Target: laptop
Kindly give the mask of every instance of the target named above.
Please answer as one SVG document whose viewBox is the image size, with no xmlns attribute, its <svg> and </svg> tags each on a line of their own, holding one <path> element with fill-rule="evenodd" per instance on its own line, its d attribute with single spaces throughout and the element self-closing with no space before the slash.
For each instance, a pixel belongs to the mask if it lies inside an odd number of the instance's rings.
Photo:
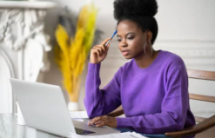
<svg viewBox="0 0 215 138">
<path fill-rule="evenodd" d="M 109 134 L 119 133 L 121 132 L 113 128 L 107 127 L 106 126 L 102 127 L 88 126 L 88 120 L 83 121 L 83 122 L 71 119 L 70 116 L 63 93 L 60 87 L 58 86 L 41 83 L 31 82 L 24 81 L 16 79 L 10 79 L 11 84 L 12 86 L 12 90 L 15 96 L 16 101 L 18 102 L 25 121 L 27 126 L 49 133 L 60 136 L 68 137 L 75 134 L 88 136 L 97 135 L 104 135 Z"/>
</svg>

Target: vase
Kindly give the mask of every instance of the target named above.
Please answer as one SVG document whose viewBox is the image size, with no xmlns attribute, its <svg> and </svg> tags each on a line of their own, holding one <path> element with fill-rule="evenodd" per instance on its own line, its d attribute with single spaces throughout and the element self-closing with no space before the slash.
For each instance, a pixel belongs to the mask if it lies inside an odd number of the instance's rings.
<svg viewBox="0 0 215 138">
<path fill-rule="evenodd" d="M 79 109 L 79 107 L 78 102 L 69 102 L 68 105 L 68 110 L 71 111 L 78 111 Z"/>
</svg>

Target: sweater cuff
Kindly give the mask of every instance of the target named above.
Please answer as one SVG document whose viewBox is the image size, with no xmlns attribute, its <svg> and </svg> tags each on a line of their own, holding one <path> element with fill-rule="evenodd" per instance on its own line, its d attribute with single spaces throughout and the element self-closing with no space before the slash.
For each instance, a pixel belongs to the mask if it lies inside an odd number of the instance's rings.
<svg viewBox="0 0 215 138">
<path fill-rule="evenodd" d="M 133 126 L 133 123 L 131 118 L 125 117 L 127 118 L 123 117 L 118 117 L 116 118 L 117 122 L 117 128 L 125 128 Z"/>
<path fill-rule="evenodd" d="M 88 66 L 88 72 L 94 72 L 95 70 L 98 71 L 100 70 L 101 63 L 95 63 L 97 64 L 91 63 L 89 61 Z"/>
</svg>

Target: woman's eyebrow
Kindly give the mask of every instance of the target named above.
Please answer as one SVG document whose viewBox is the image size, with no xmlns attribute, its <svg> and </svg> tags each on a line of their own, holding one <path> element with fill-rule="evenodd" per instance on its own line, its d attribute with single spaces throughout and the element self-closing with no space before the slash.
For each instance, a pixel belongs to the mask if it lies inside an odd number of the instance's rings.
<svg viewBox="0 0 215 138">
<path fill-rule="evenodd" d="M 126 34 L 125 37 L 127 37 L 127 35 L 132 34 L 136 34 L 134 32 L 130 32 Z M 117 37 L 121 37 L 121 36 L 117 34 Z"/>
</svg>

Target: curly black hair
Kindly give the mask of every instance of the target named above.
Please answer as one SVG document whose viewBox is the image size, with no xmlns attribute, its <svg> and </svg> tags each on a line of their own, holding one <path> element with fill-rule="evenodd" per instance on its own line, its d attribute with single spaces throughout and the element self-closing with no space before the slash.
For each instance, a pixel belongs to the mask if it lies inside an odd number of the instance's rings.
<svg viewBox="0 0 215 138">
<path fill-rule="evenodd" d="M 156 0 L 115 0 L 114 3 L 114 17 L 118 22 L 117 24 L 123 20 L 128 20 L 136 22 L 137 24 L 142 30 L 144 32 L 147 30 L 151 31 L 153 35 L 152 38 L 151 43 L 153 44 L 156 39 L 158 31 L 158 27 L 156 19 L 153 17 L 156 15 L 158 7 Z"/>
</svg>

